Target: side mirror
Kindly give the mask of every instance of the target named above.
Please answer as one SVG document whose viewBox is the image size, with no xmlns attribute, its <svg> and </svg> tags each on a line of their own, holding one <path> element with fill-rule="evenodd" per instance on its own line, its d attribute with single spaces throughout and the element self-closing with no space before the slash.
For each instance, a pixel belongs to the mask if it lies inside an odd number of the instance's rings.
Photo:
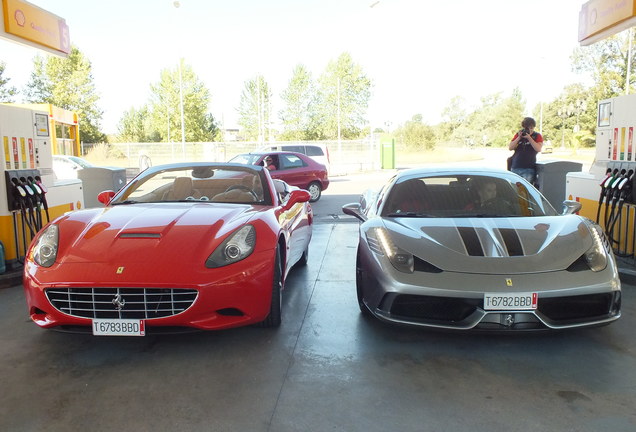
<svg viewBox="0 0 636 432">
<path fill-rule="evenodd" d="M 362 210 L 361 204 L 359 203 L 351 203 L 343 206 L 342 209 L 343 213 L 349 215 L 353 216 L 360 220 L 360 221 L 365 222 L 367 219 Z"/>
<path fill-rule="evenodd" d="M 97 198 L 99 202 L 105 205 L 105 206 L 109 204 L 115 194 L 115 192 L 111 190 L 107 190 L 102 192 L 98 194 Z"/>
<path fill-rule="evenodd" d="M 293 206 L 298 203 L 307 202 L 310 200 L 311 196 L 308 191 L 302 190 L 292 190 L 289 195 L 289 197 L 283 207 L 285 211 L 290 209 Z"/>
<path fill-rule="evenodd" d="M 573 214 L 581 210 L 582 206 L 583 205 L 579 202 L 571 200 L 565 200 L 563 203 L 562 215 L 568 215 Z"/>
</svg>

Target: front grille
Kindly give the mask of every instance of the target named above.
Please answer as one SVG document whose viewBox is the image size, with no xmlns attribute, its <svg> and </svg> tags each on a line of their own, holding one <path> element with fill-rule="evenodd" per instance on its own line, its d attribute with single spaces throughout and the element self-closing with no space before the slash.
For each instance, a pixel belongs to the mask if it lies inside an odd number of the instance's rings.
<svg viewBox="0 0 636 432">
<path fill-rule="evenodd" d="M 480 300 L 461 298 L 450 298 L 429 296 L 409 295 L 397 295 L 391 300 L 392 294 L 388 294 L 384 299 L 380 306 L 380 310 L 389 307 L 391 315 L 403 317 L 411 319 L 430 320 L 453 322 L 459 322 L 465 319 L 473 313 L 479 305 Z"/>
<path fill-rule="evenodd" d="M 540 298 L 538 302 L 538 311 L 553 321 L 566 321 L 607 316 L 612 313 L 613 305 L 617 304 L 620 309 L 620 299 L 616 300 L 614 293 L 602 293 L 600 294 L 595 294 L 575 296 L 548 298 Z"/>
<path fill-rule="evenodd" d="M 119 319 L 152 319 L 172 316 L 183 312 L 191 306 L 197 297 L 197 291 L 192 289 L 135 288 L 54 288 L 45 290 L 46 297 L 56 309 L 66 314 L 77 317 L 88 318 Z"/>
</svg>

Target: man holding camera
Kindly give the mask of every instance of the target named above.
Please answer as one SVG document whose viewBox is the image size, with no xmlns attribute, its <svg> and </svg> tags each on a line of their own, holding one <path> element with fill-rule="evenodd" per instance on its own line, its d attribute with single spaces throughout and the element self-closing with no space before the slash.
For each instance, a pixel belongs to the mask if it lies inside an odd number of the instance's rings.
<svg viewBox="0 0 636 432">
<path fill-rule="evenodd" d="M 535 120 L 530 117 L 525 117 L 521 123 L 522 129 L 515 134 L 509 145 L 509 150 L 514 150 L 510 170 L 524 178 L 529 182 L 534 184 L 536 175 L 536 155 L 541 151 L 543 144 L 543 138 L 541 134 L 534 131 L 536 124 Z"/>
</svg>

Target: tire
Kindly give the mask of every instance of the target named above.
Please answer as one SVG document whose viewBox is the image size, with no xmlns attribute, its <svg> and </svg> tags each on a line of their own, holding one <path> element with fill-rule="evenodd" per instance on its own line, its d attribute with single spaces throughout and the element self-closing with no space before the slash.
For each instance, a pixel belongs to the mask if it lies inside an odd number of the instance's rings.
<svg viewBox="0 0 636 432">
<path fill-rule="evenodd" d="M 307 266 L 308 262 L 308 256 L 309 250 L 308 252 L 309 246 L 308 244 L 307 246 L 301 257 L 297 263 L 296 262 L 296 266 L 301 267 Z"/>
<path fill-rule="evenodd" d="M 359 246 L 356 259 L 356 291 L 358 304 L 361 314 L 366 317 L 370 317 L 373 315 L 364 303 L 363 290 L 364 292 L 363 275 L 363 271 L 361 267 Z"/>
<path fill-rule="evenodd" d="M 265 328 L 279 327 L 282 320 L 282 285 L 283 287 L 280 254 L 279 250 L 277 247 L 274 265 L 274 274 L 272 284 L 272 292 L 270 310 L 268 315 L 265 320 L 258 325 Z"/>
<path fill-rule="evenodd" d="M 309 201 L 311 202 L 315 202 L 319 200 L 321 196 L 322 188 L 319 182 L 311 182 L 307 188 L 307 190 L 310 194 L 311 197 Z"/>
</svg>

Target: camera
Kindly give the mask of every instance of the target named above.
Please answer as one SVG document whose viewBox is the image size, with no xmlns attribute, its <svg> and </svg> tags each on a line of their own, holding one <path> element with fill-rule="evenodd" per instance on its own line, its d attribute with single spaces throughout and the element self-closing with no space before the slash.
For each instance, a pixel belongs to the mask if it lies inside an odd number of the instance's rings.
<svg viewBox="0 0 636 432">
<path fill-rule="evenodd" d="M 523 137 L 527 136 L 530 133 L 528 129 L 527 128 L 520 130 L 520 135 Z"/>
</svg>

